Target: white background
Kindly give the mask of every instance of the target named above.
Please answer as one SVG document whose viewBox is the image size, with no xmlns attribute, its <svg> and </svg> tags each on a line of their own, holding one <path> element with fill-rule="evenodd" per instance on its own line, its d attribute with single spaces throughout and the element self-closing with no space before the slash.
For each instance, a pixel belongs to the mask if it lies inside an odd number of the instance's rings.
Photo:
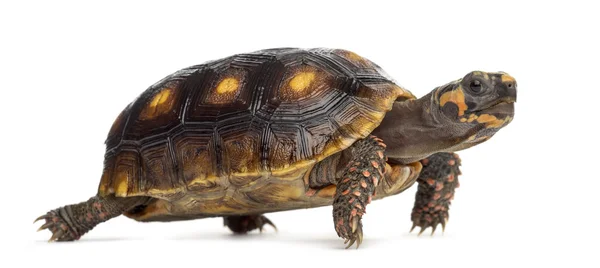
<svg viewBox="0 0 600 268">
<path fill-rule="evenodd" d="M 194 3 L 113 3 L 101 1 L 97 4 L 56 1 L 3 1 L 0 5 L 0 69 L 1 148 L 0 238 L 3 267 L 210 267 L 413 267 L 420 266 L 599 267 L 599 200 L 598 106 L 600 47 L 598 6 L 577 1 L 526 3 L 502 1 L 456 3 L 421 1 L 416 4 L 402 4 L 396 1 L 277 1 L 273 3 L 250 1 L 231 2 L 214 0 Z M 488 142 L 461 153 L 463 161 L 461 183 L 452 206 L 445 235 L 418 237 L 408 233 L 416 186 L 402 194 L 372 203 L 364 220 L 365 241 L 359 250 L 343 250 L 343 242 L 335 235 L 330 207 L 269 214 L 280 230 L 233 237 L 219 218 L 175 223 L 138 223 L 122 216 L 100 225 L 75 243 L 45 243 L 51 234 L 47 231 L 36 233 L 32 220 L 50 209 L 88 199 L 95 194 L 101 173 L 106 133 L 119 112 L 149 85 L 181 68 L 238 53 L 280 46 L 346 48 L 376 62 L 405 87 L 420 97 L 439 85 L 458 78 L 473 70 L 506 71 L 517 79 L 519 87 L 515 120 Z"/>
</svg>

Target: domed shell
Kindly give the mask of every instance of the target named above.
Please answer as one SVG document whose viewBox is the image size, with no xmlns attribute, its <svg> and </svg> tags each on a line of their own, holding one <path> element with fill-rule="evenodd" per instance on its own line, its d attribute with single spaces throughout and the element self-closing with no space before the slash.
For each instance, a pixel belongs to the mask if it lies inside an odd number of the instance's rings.
<svg viewBox="0 0 600 268">
<path fill-rule="evenodd" d="M 99 186 L 99 195 L 133 196 L 142 195 L 171 199 L 191 192 L 200 193 L 223 192 L 255 185 L 267 178 L 285 179 L 306 171 L 306 167 L 347 148 L 358 139 L 368 136 L 380 123 L 387 111 L 391 110 L 393 102 L 415 98 L 409 91 L 398 86 L 375 63 L 347 50 L 281 48 L 236 55 L 183 69 L 161 80 L 146 90 L 119 115 L 108 134 L 103 176 Z"/>
</svg>

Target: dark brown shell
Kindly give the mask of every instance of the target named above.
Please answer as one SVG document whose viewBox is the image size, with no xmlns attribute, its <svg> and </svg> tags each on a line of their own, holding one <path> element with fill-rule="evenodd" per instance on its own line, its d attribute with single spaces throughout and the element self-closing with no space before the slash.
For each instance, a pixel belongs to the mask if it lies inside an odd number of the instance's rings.
<svg viewBox="0 0 600 268">
<path fill-rule="evenodd" d="M 180 70 L 153 85 L 119 115 L 108 134 L 103 176 L 99 188 L 99 195 L 114 194 L 118 196 L 146 195 L 163 198 L 172 198 L 190 193 L 211 193 L 254 186 L 260 179 L 276 177 L 284 179 L 292 174 L 297 177 L 310 165 L 346 148 L 358 139 L 366 137 L 378 125 L 396 99 L 415 99 L 411 93 L 392 82 L 377 65 L 351 52 L 343 50 L 282 48 L 237 55 Z"/>
</svg>

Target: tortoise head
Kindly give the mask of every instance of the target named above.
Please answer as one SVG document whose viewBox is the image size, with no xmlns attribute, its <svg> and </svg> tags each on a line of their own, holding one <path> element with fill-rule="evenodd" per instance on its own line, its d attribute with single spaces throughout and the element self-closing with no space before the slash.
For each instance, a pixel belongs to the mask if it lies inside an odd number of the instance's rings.
<svg viewBox="0 0 600 268">
<path fill-rule="evenodd" d="M 514 115 L 514 102 L 516 102 L 517 86 L 516 80 L 505 72 L 492 73 L 475 71 L 468 74 L 462 78 L 435 89 L 432 95 L 432 110 L 438 110 L 434 117 L 445 125 L 452 134 L 450 138 L 455 144 L 447 151 L 453 151 L 465 149 L 490 139 L 498 130 L 510 123 Z"/>
</svg>

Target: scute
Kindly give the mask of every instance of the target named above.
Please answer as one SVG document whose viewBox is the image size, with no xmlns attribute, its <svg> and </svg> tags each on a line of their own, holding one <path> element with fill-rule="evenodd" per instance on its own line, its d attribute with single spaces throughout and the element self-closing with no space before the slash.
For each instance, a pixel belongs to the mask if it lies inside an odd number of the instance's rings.
<svg viewBox="0 0 600 268">
<path fill-rule="evenodd" d="M 149 88 L 119 115 L 108 135 L 104 171 L 99 188 L 99 195 L 115 194 L 119 196 L 147 195 L 167 200 L 213 200 L 214 210 L 236 211 L 243 202 L 250 204 L 253 199 L 266 202 L 278 196 L 280 203 L 304 197 L 306 189 L 300 186 L 304 173 L 317 162 L 347 148 L 357 140 L 368 136 L 380 123 L 395 101 L 415 98 L 410 92 L 398 86 L 374 63 L 346 50 L 284 48 L 237 55 L 184 69 L 165 78 Z M 217 207 L 233 197 L 237 199 L 230 208 Z"/>
</svg>

